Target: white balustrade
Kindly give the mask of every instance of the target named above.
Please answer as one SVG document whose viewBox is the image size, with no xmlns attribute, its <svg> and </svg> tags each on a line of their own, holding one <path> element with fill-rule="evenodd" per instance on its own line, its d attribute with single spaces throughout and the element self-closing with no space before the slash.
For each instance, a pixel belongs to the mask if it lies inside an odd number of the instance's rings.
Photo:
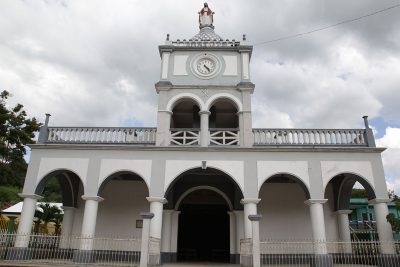
<svg viewBox="0 0 400 267">
<path fill-rule="evenodd" d="M 199 136 L 200 131 L 199 129 L 193 128 L 184 129 L 182 128 L 179 128 L 175 129 L 171 129 L 170 132 L 170 139 L 171 145 L 199 145 L 200 139 L 200 134 Z"/>
<path fill-rule="evenodd" d="M 172 44 L 174 46 L 193 47 L 232 47 L 239 46 L 240 42 L 232 40 L 223 41 L 219 40 L 200 41 L 198 40 L 176 40 L 178 41 L 173 41 Z"/>
<path fill-rule="evenodd" d="M 282 145 L 297 146 L 368 146 L 368 145 L 365 139 L 365 129 L 253 129 L 254 141 L 254 145 L 265 146 L 278 146 Z"/>
<path fill-rule="evenodd" d="M 141 128 L 107 127 L 48 127 L 48 135 L 46 143 L 120 143 L 143 144 L 154 144 L 156 136 L 156 128 Z"/>
<path fill-rule="evenodd" d="M 239 129 L 221 129 L 215 128 L 217 129 L 210 129 L 210 141 L 211 145 L 238 145 L 239 143 Z"/>
</svg>

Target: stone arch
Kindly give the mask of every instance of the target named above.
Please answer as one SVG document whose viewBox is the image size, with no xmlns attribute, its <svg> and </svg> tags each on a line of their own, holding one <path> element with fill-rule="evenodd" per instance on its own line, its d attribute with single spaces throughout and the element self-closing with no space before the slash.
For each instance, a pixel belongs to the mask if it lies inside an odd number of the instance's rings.
<svg viewBox="0 0 400 267">
<path fill-rule="evenodd" d="M 204 110 L 204 104 L 200 97 L 194 94 L 190 93 L 181 93 L 171 98 L 168 102 L 166 106 L 166 111 L 172 112 L 173 109 L 176 104 L 185 99 L 189 99 L 193 101 L 197 104 L 200 109 L 200 110 Z"/>
<path fill-rule="evenodd" d="M 212 186 L 197 186 L 187 190 L 187 191 L 182 194 L 176 202 L 174 209 L 177 210 L 178 210 L 181 203 L 184 199 L 187 196 L 191 193 L 198 190 L 210 190 L 215 192 L 221 196 L 226 202 L 228 206 L 231 211 L 233 210 L 233 205 L 231 201 L 227 195 L 224 192 L 217 188 Z"/>
<path fill-rule="evenodd" d="M 189 190 L 193 192 L 201 189 L 192 190 L 192 188 L 201 188 L 205 186 L 208 189 L 213 188 L 219 190 L 210 190 L 218 193 L 223 192 L 226 197 L 230 200 L 231 205 L 227 205 L 235 209 L 242 209 L 242 205 L 240 204 L 240 200 L 243 199 L 243 193 L 242 189 L 235 179 L 228 173 L 224 171 L 219 168 L 211 167 L 207 167 L 205 170 L 200 167 L 193 167 L 189 168 L 185 168 L 185 170 L 180 172 L 169 184 L 164 193 L 164 197 L 168 200 L 168 204 L 169 208 L 174 208 L 176 207 L 175 203 L 180 199 L 182 195 Z M 190 174 L 197 176 L 205 175 L 206 178 L 200 181 L 198 180 L 185 187 L 182 191 L 177 192 L 175 189 L 176 185 L 181 181 L 187 178 Z M 207 180 L 207 177 L 211 177 L 212 175 L 219 176 L 223 177 L 223 180 L 215 180 L 213 179 Z M 227 186 L 222 186 L 223 182 L 229 185 Z M 180 196 L 175 198 L 171 195 Z M 225 201 L 227 199 L 224 197 Z"/>
<path fill-rule="evenodd" d="M 331 183 L 333 189 L 334 205 L 335 210 L 348 210 L 350 206 L 350 201 L 352 190 L 356 182 L 358 182 L 363 186 L 366 191 L 368 200 L 375 199 L 376 197 L 375 189 L 368 179 L 359 174 L 350 172 L 343 172 L 337 174 L 329 179 L 324 189 L 325 197 L 327 194 L 328 187 Z"/>
<path fill-rule="evenodd" d="M 286 178 L 291 181 L 294 182 L 299 185 L 302 189 L 307 199 L 309 199 L 311 198 L 310 189 L 306 182 L 300 177 L 292 173 L 286 172 L 277 172 L 267 177 L 263 180 L 261 182 L 258 187 L 258 195 L 260 195 L 260 191 L 262 186 L 269 180 L 273 179 Z"/>
<path fill-rule="evenodd" d="M 35 194 L 40 195 L 42 194 L 47 183 L 51 178 L 56 177 L 60 185 L 63 202 L 63 206 L 73 207 L 77 207 L 77 200 L 79 189 L 82 188 L 83 195 L 85 191 L 84 185 L 82 180 L 74 171 L 67 169 L 58 169 L 50 172 L 43 176 L 39 181 L 36 186 L 35 190 Z"/>
<path fill-rule="evenodd" d="M 115 171 L 107 176 L 105 179 L 104 178 L 100 184 L 99 184 L 97 192 L 97 196 L 101 196 L 104 190 L 104 189 L 109 182 L 114 179 L 141 181 L 145 184 L 148 191 L 149 193 L 149 185 L 145 179 L 142 176 L 131 170 L 117 170 L 119 171 Z"/>
<path fill-rule="evenodd" d="M 219 171 L 223 173 L 233 181 L 238 187 L 242 195 L 244 194 L 244 175 L 243 177 L 244 169 L 243 162 L 235 161 L 206 161 L 205 163 L 201 161 L 182 161 L 180 160 L 176 161 L 167 161 L 165 182 L 164 189 L 164 194 L 166 195 L 168 191 L 175 182 L 189 171 L 194 169 L 203 168 L 202 164 L 205 164 L 207 169 L 214 169 Z"/>
<path fill-rule="evenodd" d="M 219 100 L 224 99 L 228 100 L 234 103 L 235 107 L 236 107 L 238 112 L 239 112 L 243 111 L 243 107 L 241 101 L 236 97 L 230 94 L 224 93 L 217 93 L 219 94 L 212 95 L 207 101 L 204 106 L 205 110 L 204 108 L 205 111 L 209 111 L 213 104 Z"/>
</svg>

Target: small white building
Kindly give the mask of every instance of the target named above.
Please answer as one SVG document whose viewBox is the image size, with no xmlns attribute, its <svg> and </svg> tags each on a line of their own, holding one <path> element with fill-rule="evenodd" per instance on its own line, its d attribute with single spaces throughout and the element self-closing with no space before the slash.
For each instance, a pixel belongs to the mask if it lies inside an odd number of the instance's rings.
<svg viewBox="0 0 400 267">
<path fill-rule="evenodd" d="M 160 80 L 154 85 L 158 96 L 157 126 L 153 128 L 97 127 L 54 127 L 48 125 L 49 115 L 40 133 L 39 143 L 31 146 L 32 152 L 23 192 L 24 204 L 18 230 L 18 234 L 30 233 L 35 207 L 49 178 L 56 176 L 62 185 L 64 215 L 63 236 L 106 237 L 142 237 L 142 212 L 150 212 L 155 216 L 145 220 L 144 227 L 149 221 L 149 234 L 158 255 L 152 262 L 162 262 L 198 260 L 236 262 L 248 241 L 257 252 L 257 239 L 284 240 L 337 240 L 350 241 L 348 217 L 351 191 L 356 181 L 365 187 L 376 212 L 377 228 L 381 240 L 392 241 L 392 230 L 386 220 L 388 196 L 381 157 L 382 148 L 377 148 L 366 117 L 364 129 L 253 129 L 252 124 L 251 96 L 256 86 L 251 80 L 250 63 L 253 48 L 244 36 L 242 41 L 223 38 L 215 33 L 213 23 L 213 12 L 206 6 L 199 14 L 200 32 L 190 39 L 172 41 L 168 36 L 164 44 L 159 46 L 161 61 Z M 76 247 L 75 257 L 76 261 L 87 261 L 93 248 L 88 242 Z M 29 244 L 22 238 L 17 238 L 14 249 L 25 250 Z M 322 257 L 330 254 L 326 247 L 321 246 L 313 252 Z M 383 253 L 394 253 L 393 246 L 384 246 Z M 249 215 L 263 215 L 253 216 L 254 222 L 249 220 Z"/>
</svg>

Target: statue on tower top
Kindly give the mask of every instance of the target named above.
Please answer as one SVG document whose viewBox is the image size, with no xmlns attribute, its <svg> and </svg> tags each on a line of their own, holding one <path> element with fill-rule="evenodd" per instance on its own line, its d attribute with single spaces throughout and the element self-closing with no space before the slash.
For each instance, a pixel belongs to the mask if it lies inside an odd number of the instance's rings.
<svg viewBox="0 0 400 267">
<path fill-rule="evenodd" d="M 199 14 L 199 20 L 200 28 L 207 27 L 212 27 L 213 29 L 213 16 L 214 12 L 209 8 L 207 3 L 204 3 L 204 7 L 202 8 L 198 14 Z"/>
</svg>

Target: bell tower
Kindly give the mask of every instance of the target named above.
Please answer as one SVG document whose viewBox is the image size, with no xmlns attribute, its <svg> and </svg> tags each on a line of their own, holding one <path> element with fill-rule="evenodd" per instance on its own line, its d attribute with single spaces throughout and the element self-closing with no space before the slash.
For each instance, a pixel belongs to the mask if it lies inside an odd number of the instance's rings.
<svg viewBox="0 0 400 267">
<path fill-rule="evenodd" d="M 168 34 L 165 43 L 159 46 L 159 50 L 161 58 L 161 70 L 160 81 L 154 85 L 159 96 L 157 123 L 157 146 L 179 145 L 208 147 L 217 145 L 250 147 L 252 143 L 251 95 L 255 87 L 250 78 L 250 70 L 249 65 L 252 52 L 252 46 L 247 44 L 244 34 L 242 42 L 234 39 L 224 39 L 214 31 L 214 13 L 206 2 L 203 7 L 198 13 L 199 33 L 189 39 L 178 40 L 173 41 Z"/>
</svg>

